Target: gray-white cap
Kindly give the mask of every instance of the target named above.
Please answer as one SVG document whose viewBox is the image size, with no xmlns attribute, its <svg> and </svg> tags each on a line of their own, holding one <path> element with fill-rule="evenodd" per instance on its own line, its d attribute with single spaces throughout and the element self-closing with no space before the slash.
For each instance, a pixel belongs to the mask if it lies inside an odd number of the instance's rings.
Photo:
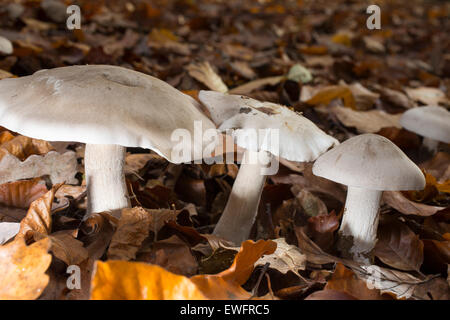
<svg viewBox="0 0 450 320">
<path fill-rule="evenodd" d="M 416 164 L 409 159 L 398 147 L 385 137 L 374 134 L 363 134 L 351 138 L 319 157 L 313 165 L 313 174 L 348 186 L 374 190 L 419 190 L 424 188 L 425 184 L 425 179 L 423 174 Z"/>
<path fill-rule="evenodd" d="M 228 129 L 235 129 L 232 133 L 238 146 L 254 151 L 266 150 L 273 153 L 271 148 L 262 138 L 257 142 L 250 140 L 245 130 L 252 129 L 256 130 L 263 129 L 274 129 L 279 130 L 279 145 L 278 156 L 291 161 L 312 161 L 325 151 L 339 143 L 336 139 L 328 135 L 321 130 L 312 122 L 306 118 L 284 106 L 268 102 L 262 102 L 248 97 L 211 91 L 200 91 L 199 96 L 200 101 L 207 107 L 213 120 L 221 131 L 225 131 Z"/>
<path fill-rule="evenodd" d="M 151 149 L 172 162 L 171 150 L 178 141 L 171 141 L 172 132 L 176 129 L 184 129 L 194 133 L 194 121 L 201 121 L 202 129 L 216 129 L 215 125 L 200 110 L 200 104 L 189 96 L 182 93 L 159 79 L 122 67 L 103 65 L 87 65 L 66 67 L 39 71 L 30 76 L 13 79 L 4 79 L 0 81 L 0 125 L 30 137 L 52 141 L 75 141 L 93 144 L 113 144 L 128 147 L 139 147 Z M 202 141 L 202 148 L 208 144 Z"/>
<path fill-rule="evenodd" d="M 407 110 L 400 119 L 400 124 L 406 129 L 424 137 L 447 143 L 450 143 L 450 112 L 444 108 L 439 106 L 427 106 L 423 107 L 418 107 Z"/>
</svg>

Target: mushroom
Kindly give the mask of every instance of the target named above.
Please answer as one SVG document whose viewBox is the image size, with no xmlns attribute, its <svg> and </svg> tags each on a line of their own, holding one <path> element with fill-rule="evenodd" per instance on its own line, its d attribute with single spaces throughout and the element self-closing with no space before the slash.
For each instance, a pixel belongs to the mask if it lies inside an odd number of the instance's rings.
<svg viewBox="0 0 450 320">
<path fill-rule="evenodd" d="M 434 154 L 437 149 L 439 142 L 450 143 L 450 112 L 444 108 L 439 106 L 426 106 L 424 107 L 418 107 L 410 109 L 404 112 L 400 119 L 400 124 L 406 129 L 410 131 L 423 136 L 424 137 L 423 142 L 424 146 Z"/>
<path fill-rule="evenodd" d="M 380 202 L 383 190 L 419 190 L 425 187 L 425 179 L 423 173 L 398 147 L 389 140 L 379 135 L 373 134 L 364 134 L 350 138 L 335 148 L 319 157 L 313 165 L 313 174 L 348 186 L 347 197 L 342 222 L 339 230 L 340 238 L 338 246 L 344 255 L 350 254 L 354 260 L 366 263 L 370 260 L 370 253 L 376 244 Z"/>
<path fill-rule="evenodd" d="M 199 98 L 209 111 L 214 122 L 222 132 L 229 132 L 238 146 L 246 149 L 241 165 L 226 206 L 213 232 L 216 235 L 238 244 L 248 238 L 257 214 L 259 202 L 267 174 L 275 174 L 272 169 L 276 156 L 293 161 L 311 161 L 334 145 L 338 144 L 337 140 L 321 131 L 314 123 L 286 107 L 268 102 L 261 102 L 244 96 L 227 94 L 211 91 L 200 91 Z"/>
<path fill-rule="evenodd" d="M 138 147 L 150 149 L 172 162 L 180 163 L 171 152 L 176 143 L 171 137 L 174 130 L 185 129 L 190 133 L 194 132 L 194 121 L 199 121 L 203 129 L 217 131 L 215 125 L 199 111 L 201 105 L 192 98 L 182 93 L 166 83 L 153 77 L 121 67 L 102 65 L 64 67 L 39 71 L 30 76 L 13 79 L 0 80 L 0 125 L 30 137 L 52 141 L 74 141 L 86 143 L 85 156 L 85 176 L 87 184 L 88 202 L 87 216 L 94 212 L 111 211 L 114 216 L 120 216 L 120 209 L 131 206 L 124 177 L 124 167 L 125 147 Z M 202 140 L 193 142 L 201 148 L 207 144 Z M 195 154 L 191 153 L 186 161 L 194 159 Z"/>
</svg>

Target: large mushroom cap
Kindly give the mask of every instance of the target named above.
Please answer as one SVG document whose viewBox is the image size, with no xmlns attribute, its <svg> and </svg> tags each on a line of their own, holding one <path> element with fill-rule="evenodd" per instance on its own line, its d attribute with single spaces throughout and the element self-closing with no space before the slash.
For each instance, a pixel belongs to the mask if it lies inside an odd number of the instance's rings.
<svg viewBox="0 0 450 320">
<path fill-rule="evenodd" d="M 410 109 L 404 113 L 400 119 L 400 124 L 406 129 L 421 135 L 422 136 L 447 143 L 450 143 L 450 112 L 445 109 L 445 108 L 437 106 L 426 106 L 424 107 L 419 107 Z"/>
<path fill-rule="evenodd" d="M 318 158 L 313 166 L 313 172 L 314 174 L 348 186 L 357 187 L 374 190 L 412 190 L 423 189 L 425 185 L 425 178 L 421 171 L 398 147 L 389 140 L 379 135 L 373 134 L 364 134 L 350 138 L 341 144 Z"/>
<path fill-rule="evenodd" d="M 264 143 L 264 139 L 260 139 L 255 147 L 255 142 L 248 139 L 245 129 L 255 129 L 258 134 L 258 129 L 277 129 L 279 133 L 279 156 L 291 161 L 312 161 L 331 147 L 340 143 L 335 139 L 328 135 L 318 128 L 313 122 L 284 106 L 268 102 L 261 102 L 248 97 L 237 95 L 232 95 L 211 91 L 200 91 L 199 96 L 200 101 L 207 107 L 211 114 L 213 121 L 219 126 L 219 130 L 224 131 L 228 129 L 243 129 L 245 130 L 233 130 L 233 135 L 238 146 L 255 151 L 263 150 L 272 152 L 270 146 Z"/>
<path fill-rule="evenodd" d="M 198 110 L 200 106 L 195 100 L 162 81 L 153 77 L 121 67 L 102 65 L 89 65 L 87 66 L 73 66 L 39 71 L 32 75 L 15 79 L 5 79 L 0 81 L 0 125 L 12 130 L 31 137 L 52 141 L 75 141 L 93 144 L 114 144 L 129 147 L 139 147 L 151 149 L 173 162 L 171 155 L 172 147 L 180 142 L 170 140 L 174 129 L 187 129 L 194 137 L 194 121 L 202 121 L 202 130 L 215 129 L 214 124 Z M 208 143 L 202 141 L 202 147 Z"/>
</svg>

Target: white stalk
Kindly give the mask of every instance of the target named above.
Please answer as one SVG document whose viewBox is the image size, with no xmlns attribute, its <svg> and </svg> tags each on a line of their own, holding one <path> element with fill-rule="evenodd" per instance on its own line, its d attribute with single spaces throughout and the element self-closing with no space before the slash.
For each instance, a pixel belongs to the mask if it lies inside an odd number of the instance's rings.
<svg viewBox="0 0 450 320">
<path fill-rule="evenodd" d="M 213 234 L 230 241 L 238 245 L 243 241 L 247 240 L 257 215 L 258 207 L 266 177 L 263 173 L 266 165 L 261 163 L 258 159 L 258 153 L 246 150 L 244 158 L 251 161 L 244 161 L 241 165 L 226 206 L 214 230 Z"/>
<path fill-rule="evenodd" d="M 435 154 L 437 150 L 439 145 L 439 142 L 440 141 L 425 137 L 423 139 L 423 146 L 425 146 L 428 150 L 434 154 Z"/>
<path fill-rule="evenodd" d="M 377 231 L 379 216 L 379 209 L 382 191 L 359 188 L 349 186 L 348 189 L 344 213 L 339 232 L 340 236 L 339 247 L 342 251 L 350 253 L 355 261 L 370 263 L 370 254 L 376 243 L 377 239 Z"/>
<path fill-rule="evenodd" d="M 87 217 L 93 213 L 110 211 L 114 217 L 120 218 L 121 209 L 130 207 L 130 202 L 125 181 L 124 171 L 125 155 L 125 147 L 117 145 L 101 144 L 86 144 L 85 155 L 85 174 L 87 186 L 87 195 L 88 199 L 87 212 Z"/>
</svg>

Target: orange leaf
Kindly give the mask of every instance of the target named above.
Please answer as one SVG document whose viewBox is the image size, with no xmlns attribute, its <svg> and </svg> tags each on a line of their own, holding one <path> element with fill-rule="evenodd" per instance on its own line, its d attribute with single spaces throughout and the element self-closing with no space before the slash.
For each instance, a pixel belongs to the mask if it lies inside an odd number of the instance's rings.
<svg viewBox="0 0 450 320">
<path fill-rule="evenodd" d="M 47 253 L 50 243 L 48 238 L 37 242 L 27 247 L 24 240 L 19 238 L 10 243 L 0 247 L 0 299 L 4 300 L 21 299 L 25 300 L 38 298 L 48 284 L 49 278 L 45 273 L 51 262 L 51 255 Z"/>
<path fill-rule="evenodd" d="M 381 295 L 379 290 L 373 289 L 369 289 L 364 281 L 357 278 L 353 271 L 347 268 L 342 264 L 338 263 L 334 272 L 331 278 L 327 283 L 324 290 L 334 290 L 346 293 L 361 300 L 379 300 L 383 299 Z"/>
<path fill-rule="evenodd" d="M 252 295 L 241 287 L 248 279 L 253 271 L 255 262 L 263 255 L 273 253 L 276 248 L 276 242 L 261 240 L 255 243 L 247 239 L 243 244 L 232 265 L 229 269 L 215 275 L 199 275 L 189 278 L 171 273 L 158 266 L 134 262 L 117 261 L 97 262 L 91 285 L 91 299 L 185 299 L 248 299 Z"/>
<path fill-rule="evenodd" d="M 21 222 L 19 231 L 16 237 L 26 237 L 28 232 L 36 233 L 41 236 L 45 236 L 49 234 L 51 230 L 51 209 L 54 196 L 61 184 L 57 184 L 52 187 L 53 188 L 40 198 L 32 202 L 26 216 Z"/>
<path fill-rule="evenodd" d="M 28 208 L 32 202 L 40 197 L 48 191 L 45 185 L 39 182 L 43 181 L 39 178 L 28 180 L 23 180 L 12 182 L 7 183 L 0 185 L 0 203 L 11 207 L 24 208 Z"/>
<path fill-rule="evenodd" d="M 349 108 L 356 109 L 355 99 L 351 91 L 348 87 L 343 86 L 339 86 L 328 86 L 324 88 L 314 95 L 313 97 L 306 101 L 307 104 L 314 105 L 323 104 L 328 105 L 332 100 L 340 98 L 344 101 L 344 105 Z"/>
<path fill-rule="evenodd" d="M 7 152 L 15 156 L 21 160 L 24 160 L 31 155 L 35 154 L 39 155 L 43 155 L 54 149 L 51 144 L 43 140 L 34 139 L 24 136 L 17 136 L 12 139 L 4 143 L 0 147 L 1 152 L 0 157 L 3 157 Z"/>
</svg>

